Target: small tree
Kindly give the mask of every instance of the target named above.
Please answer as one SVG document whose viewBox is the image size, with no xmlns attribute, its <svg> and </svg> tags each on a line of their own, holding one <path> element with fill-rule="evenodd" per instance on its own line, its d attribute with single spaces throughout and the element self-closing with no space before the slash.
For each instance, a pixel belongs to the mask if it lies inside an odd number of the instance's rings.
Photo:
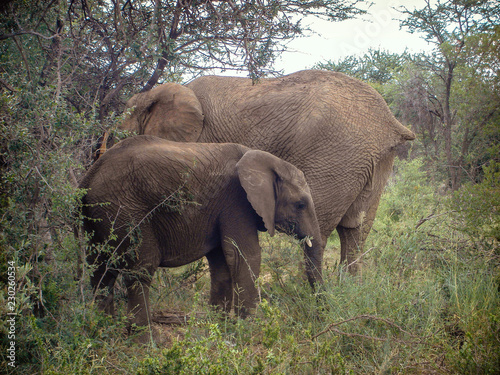
<svg viewBox="0 0 500 375">
<path fill-rule="evenodd" d="M 432 2 L 425 0 L 425 8 L 411 11 L 403 7 L 400 12 L 408 17 L 400 23 L 411 32 L 423 32 L 427 41 L 435 46 L 433 53 L 429 55 L 423 55 L 414 63 L 424 74 L 419 75 L 420 86 L 426 94 L 429 112 L 439 123 L 438 131 L 443 140 L 445 160 L 451 188 L 455 190 L 459 187 L 461 172 L 469 148 L 477 134 L 478 127 L 485 127 L 484 121 L 475 122 L 477 125 L 470 126 L 466 116 L 477 118 L 478 113 L 466 115 L 460 112 L 460 96 L 456 93 L 463 88 L 464 74 L 472 73 L 482 65 L 484 73 L 484 62 L 471 56 L 472 51 L 479 51 L 472 46 L 480 37 L 486 45 L 498 45 L 497 35 L 500 18 L 500 6 L 497 1 L 480 0 L 468 1 L 452 0 Z M 498 87 L 492 87 L 490 91 L 490 109 L 488 114 L 483 114 L 483 120 L 489 121 L 500 107 Z M 474 76 L 484 82 L 490 79 L 486 75 Z M 493 60 L 497 60 L 500 56 L 497 52 Z M 487 53 L 489 59 L 493 57 L 491 53 Z"/>
</svg>

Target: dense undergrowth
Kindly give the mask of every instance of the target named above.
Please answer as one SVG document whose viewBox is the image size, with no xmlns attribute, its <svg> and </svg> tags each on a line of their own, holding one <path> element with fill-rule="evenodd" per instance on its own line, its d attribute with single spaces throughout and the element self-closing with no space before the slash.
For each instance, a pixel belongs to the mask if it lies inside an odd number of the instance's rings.
<svg viewBox="0 0 500 375">
<path fill-rule="evenodd" d="M 71 233 L 72 208 L 80 193 L 68 186 L 66 192 L 54 191 L 57 181 L 42 181 L 38 198 L 44 196 L 48 233 L 40 226 L 25 230 L 34 220 L 25 216 L 16 217 L 14 196 L 3 202 L 2 267 L 1 314 L 8 314 L 8 266 L 16 266 L 15 367 L 9 366 L 9 322 L 2 320 L 1 372 L 25 374 L 320 374 L 430 374 L 494 374 L 500 371 L 500 277 L 499 220 L 500 194 L 495 166 L 488 168 L 483 184 L 465 185 L 459 192 L 437 194 L 438 188 L 428 181 L 420 159 L 397 162 L 395 177 L 390 181 L 380 205 L 376 222 L 365 246 L 363 277 L 351 277 L 338 265 L 339 241 L 332 235 L 325 257 L 325 285 L 313 295 L 303 275 L 300 246 L 283 235 L 273 238 L 262 234 L 263 262 L 259 285 L 261 301 L 255 315 L 245 320 L 220 317 L 207 306 L 209 283 L 207 268 L 203 262 L 171 270 L 159 270 L 155 276 L 151 302 L 155 311 L 174 311 L 192 315 L 185 326 L 156 325 L 163 341 L 142 347 L 125 336 L 125 292 L 118 284 L 119 317 L 113 319 L 98 312 L 93 303 L 86 268 L 82 281 L 77 278 L 79 244 Z M 35 159 L 23 179 L 29 179 L 46 161 L 36 159 L 36 152 L 25 145 L 24 154 Z M 13 175 L 9 183 L 22 185 Z M 7 219 L 18 221 L 8 226 Z"/>
</svg>

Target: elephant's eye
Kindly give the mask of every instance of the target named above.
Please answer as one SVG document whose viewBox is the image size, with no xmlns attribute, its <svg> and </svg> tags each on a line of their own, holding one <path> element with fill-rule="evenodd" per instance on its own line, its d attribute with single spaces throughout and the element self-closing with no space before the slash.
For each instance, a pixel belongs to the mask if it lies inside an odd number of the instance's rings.
<svg viewBox="0 0 500 375">
<path fill-rule="evenodd" d="M 295 208 L 298 210 L 302 210 L 306 208 L 306 203 L 302 201 L 299 201 L 295 203 Z"/>
</svg>

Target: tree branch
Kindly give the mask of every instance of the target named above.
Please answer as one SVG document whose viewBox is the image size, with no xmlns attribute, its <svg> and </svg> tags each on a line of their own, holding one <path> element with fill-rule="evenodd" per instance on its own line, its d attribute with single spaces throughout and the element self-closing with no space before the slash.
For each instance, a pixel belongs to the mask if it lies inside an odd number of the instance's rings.
<svg viewBox="0 0 500 375">
<path fill-rule="evenodd" d="M 10 91 L 12 92 L 16 92 L 18 91 L 13 88 L 6 82 L 2 79 L 0 77 L 0 84 L 1 84 L 5 87 Z"/>
<path fill-rule="evenodd" d="M 58 34 L 55 34 L 49 37 L 46 36 L 37 32 L 31 30 L 25 31 L 27 30 L 21 30 L 16 32 L 8 34 L 4 34 L 0 35 L 0 40 L 5 40 L 10 38 L 14 38 L 20 35 L 34 35 L 42 38 L 46 40 L 50 40 L 58 36 Z"/>
<path fill-rule="evenodd" d="M 384 342 L 390 340 L 400 343 L 405 344 L 421 344 L 434 345 L 436 344 L 431 344 L 424 341 L 427 337 L 420 337 L 413 334 L 407 331 L 392 321 L 387 319 L 374 316 L 366 314 L 362 314 L 336 323 L 332 323 L 325 329 L 312 337 L 312 340 L 314 340 L 320 336 L 328 332 L 333 332 L 337 334 L 350 337 L 354 337 Z M 392 327 L 397 329 L 398 331 L 407 335 L 415 340 L 408 340 L 410 341 L 399 339 L 400 338 L 388 337 L 383 338 L 379 337 L 371 336 L 355 333 L 343 332 L 334 327 L 357 320 L 361 320 L 362 319 L 380 321 Z"/>
<path fill-rule="evenodd" d="M 419 228 L 421 225 L 430 220 L 438 217 L 452 213 L 457 212 L 456 210 L 452 210 L 450 211 L 438 214 L 434 214 L 434 213 L 431 214 L 425 218 L 420 219 L 417 223 L 415 227 L 415 230 Z"/>
</svg>

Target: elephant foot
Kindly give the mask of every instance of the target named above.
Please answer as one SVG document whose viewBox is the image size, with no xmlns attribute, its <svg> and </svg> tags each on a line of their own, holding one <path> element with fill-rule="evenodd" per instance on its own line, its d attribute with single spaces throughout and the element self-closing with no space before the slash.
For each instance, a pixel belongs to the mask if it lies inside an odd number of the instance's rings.
<svg viewBox="0 0 500 375">
<path fill-rule="evenodd" d="M 116 317 L 116 314 L 114 306 L 114 299 L 113 294 L 112 292 L 105 296 L 104 296 L 98 299 L 98 306 L 99 310 L 112 317 Z"/>
<path fill-rule="evenodd" d="M 251 304 L 244 305 L 242 304 L 238 304 L 234 306 L 235 314 L 240 318 L 245 319 L 253 315 L 255 315 L 257 307 L 255 302 Z"/>
<path fill-rule="evenodd" d="M 228 303 L 222 303 L 224 304 L 218 303 L 212 303 L 210 300 L 210 306 L 212 311 L 224 318 L 227 318 L 231 316 L 231 313 L 232 305 Z"/>
<path fill-rule="evenodd" d="M 143 326 L 139 327 L 135 325 L 130 325 L 127 329 L 127 336 L 135 343 L 145 345 L 159 343 L 161 336 L 159 331 L 157 327 L 151 326 Z"/>
<path fill-rule="evenodd" d="M 353 276 L 362 276 L 362 264 L 359 260 L 358 262 L 354 261 L 348 264 L 348 266 L 347 271 Z"/>
</svg>

